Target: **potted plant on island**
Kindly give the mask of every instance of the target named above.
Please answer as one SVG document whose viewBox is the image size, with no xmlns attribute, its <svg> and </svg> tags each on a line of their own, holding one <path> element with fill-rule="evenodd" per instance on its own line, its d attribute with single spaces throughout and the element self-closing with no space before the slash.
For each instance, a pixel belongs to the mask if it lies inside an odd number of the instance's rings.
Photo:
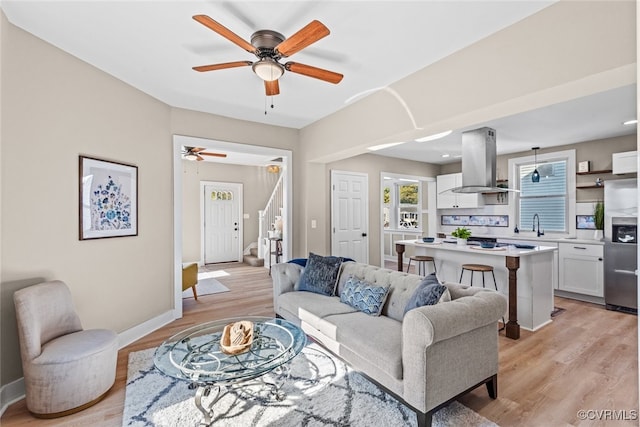
<svg viewBox="0 0 640 427">
<path fill-rule="evenodd" d="M 593 211 L 595 227 L 594 238 L 596 240 L 600 240 L 603 238 L 604 222 L 604 203 L 601 201 L 597 201 L 594 206 L 594 213 Z"/>
<path fill-rule="evenodd" d="M 451 234 L 452 236 L 457 238 L 457 244 L 460 245 L 466 245 L 467 243 L 467 239 L 471 236 L 471 232 L 468 228 L 464 227 L 457 227 Z"/>
</svg>

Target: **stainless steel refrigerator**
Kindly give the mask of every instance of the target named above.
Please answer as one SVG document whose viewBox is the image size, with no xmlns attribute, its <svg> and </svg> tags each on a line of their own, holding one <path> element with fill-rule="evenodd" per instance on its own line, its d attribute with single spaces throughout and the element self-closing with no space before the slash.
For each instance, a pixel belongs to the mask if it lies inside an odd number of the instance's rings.
<svg viewBox="0 0 640 427">
<path fill-rule="evenodd" d="M 604 235 L 604 298 L 607 309 L 625 311 L 637 314 L 638 283 L 637 270 L 637 217 L 638 213 L 637 192 L 637 179 L 623 179 L 619 180 L 606 181 L 604 190 L 605 224 Z"/>
</svg>

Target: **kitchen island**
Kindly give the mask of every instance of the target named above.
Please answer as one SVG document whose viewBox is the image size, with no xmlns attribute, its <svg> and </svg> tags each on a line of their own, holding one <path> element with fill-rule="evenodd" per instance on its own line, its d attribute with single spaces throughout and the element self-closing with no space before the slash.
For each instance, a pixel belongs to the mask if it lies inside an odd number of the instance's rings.
<svg viewBox="0 0 640 427">
<path fill-rule="evenodd" d="M 462 246 L 444 241 L 429 243 L 413 240 L 401 240 L 395 242 L 398 259 L 398 270 L 403 271 L 403 256 L 407 247 L 412 247 L 415 255 L 428 255 L 434 257 L 440 281 L 460 282 L 461 264 L 485 264 L 493 267 L 498 291 L 508 298 L 508 321 L 505 327 L 506 336 L 513 339 L 518 339 L 520 335 L 520 327 L 534 331 L 551 322 L 551 313 L 553 309 L 553 278 L 557 271 L 557 266 L 554 260 L 555 247 L 537 246 L 533 248 L 521 249 L 503 246 L 485 250 L 479 246 Z M 483 281 L 477 272 L 474 278 L 474 286 L 479 286 Z M 470 273 L 465 273 L 464 283 L 470 283 Z M 487 278 L 487 286 L 492 288 L 491 278 Z"/>
</svg>

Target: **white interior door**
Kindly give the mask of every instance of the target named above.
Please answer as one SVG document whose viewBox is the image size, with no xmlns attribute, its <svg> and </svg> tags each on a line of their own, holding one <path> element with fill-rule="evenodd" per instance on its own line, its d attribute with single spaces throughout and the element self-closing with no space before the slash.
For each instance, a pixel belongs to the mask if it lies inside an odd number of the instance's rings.
<svg viewBox="0 0 640 427">
<path fill-rule="evenodd" d="M 205 263 L 215 263 L 237 261 L 242 261 L 241 242 L 242 232 L 241 228 L 242 224 L 240 220 L 242 212 L 242 184 L 232 183 L 208 183 L 203 186 L 203 243 L 203 258 Z"/>
<path fill-rule="evenodd" d="M 351 258 L 359 262 L 368 263 L 368 236 L 369 232 L 368 225 L 368 175 L 359 173 L 338 171 L 331 171 L 331 181 L 332 203 L 331 207 L 332 237 L 331 241 L 332 255 Z"/>
</svg>

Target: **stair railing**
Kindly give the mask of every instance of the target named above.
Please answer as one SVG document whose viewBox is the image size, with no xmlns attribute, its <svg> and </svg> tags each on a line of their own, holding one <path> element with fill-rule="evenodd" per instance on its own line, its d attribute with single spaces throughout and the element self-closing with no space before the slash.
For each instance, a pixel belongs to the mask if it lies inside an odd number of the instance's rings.
<svg viewBox="0 0 640 427">
<path fill-rule="evenodd" d="M 279 178 L 275 185 L 274 189 L 264 209 L 258 211 L 259 220 L 258 241 L 258 257 L 265 259 L 265 255 L 270 253 L 270 247 L 268 239 L 270 229 L 271 231 L 277 216 L 282 216 L 283 205 L 284 201 L 284 189 L 283 182 L 284 174 L 280 174 Z M 269 260 L 269 265 L 271 265 L 271 260 Z"/>
</svg>

